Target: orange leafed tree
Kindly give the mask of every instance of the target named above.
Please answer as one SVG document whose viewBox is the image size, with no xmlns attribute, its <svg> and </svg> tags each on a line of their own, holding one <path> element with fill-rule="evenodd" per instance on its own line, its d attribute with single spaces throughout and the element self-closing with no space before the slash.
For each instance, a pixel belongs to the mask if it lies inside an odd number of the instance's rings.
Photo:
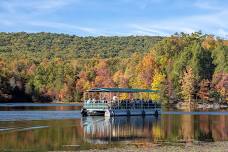
<svg viewBox="0 0 228 152">
<path fill-rule="evenodd" d="M 76 82 L 76 89 L 80 92 L 82 92 L 89 89 L 90 85 L 90 84 L 87 77 L 87 73 L 85 71 L 81 71 L 79 74 L 79 78 Z"/>
<path fill-rule="evenodd" d="M 113 80 L 116 86 L 124 88 L 128 87 L 128 79 L 126 75 L 125 77 L 125 73 L 124 75 L 123 71 L 119 70 L 118 71 L 114 73 L 113 78 Z"/>
<path fill-rule="evenodd" d="M 111 73 L 108 67 L 107 61 L 103 60 L 101 60 L 95 68 L 96 77 L 95 80 L 95 86 L 98 87 L 114 87 L 114 85 L 111 75 Z"/>
<path fill-rule="evenodd" d="M 210 81 L 206 79 L 203 79 L 200 83 L 200 88 L 198 92 L 198 96 L 202 99 L 207 101 L 209 98 L 209 93 L 210 85 Z"/>
</svg>

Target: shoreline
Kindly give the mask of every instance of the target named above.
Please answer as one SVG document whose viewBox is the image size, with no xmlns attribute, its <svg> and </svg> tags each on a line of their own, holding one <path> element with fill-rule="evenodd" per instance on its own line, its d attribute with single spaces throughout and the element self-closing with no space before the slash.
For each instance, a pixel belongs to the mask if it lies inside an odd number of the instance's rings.
<svg viewBox="0 0 228 152">
<path fill-rule="evenodd" d="M 105 152 L 142 152 L 167 152 L 165 151 L 174 152 L 185 152 L 187 151 L 192 152 L 190 151 L 199 152 L 215 152 L 213 151 L 223 152 L 227 151 L 228 152 L 228 141 L 207 142 L 202 142 L 192 141 L 194 142 L 184 143 L 159 143 L 155 144 L 149 143 L 136 143 L 128 144 L 118 147 L 113 147 L 105 149 L 98 149 L 82 150 L 79 151 L 83 152 L 94 152 L 98 151 Z"/>
<path fill-rule="evenodd" d="M 184 102 L 180 102 L 178 103 L 169 105 L 169 107 L 173 107 L 179 109 L 179 110 L 192 109 L 197 109 L 204 110 L 209 109 L 207 110 L 212 109 L 216 110 L 219 109 L 226 109 L 228 108 L 228 104 L 226 103 L 194 103 L 189 106 L 189 104 L 187 104 Z"/>
<path fill-rule="evenodd" d="M 84 103 L 82 102 L 62 102 L 58 101 L 60 102 L 50 102 L 50 104 L 78 104 L 82 105 Z"/>
<path fill-rule="evenodd" d="M 59 102 L 61 101 L 57 102 L 1 102 L 0 100 L 0 104 L 10 104 L 17 103 L 15 104 L 22 103 L 28 103 L 41 104 L 78 104 L 82 105 L 84 103 L 80 102 Z"/>
<path fill-rule="evenodd" d="M 205 104 L 197 104 L 197 106 L 194 106 L 190 108 L 191 110 L 195 109 L 196 110 L 219 110 L 228 109 L 228 104 L 218 104 L 212 105 L 214 104 L 203 103 Z M 25 103 L 42 104 L 69 104 L 73 105 L 76 104 L 80 106 L 84 105 L 83 104 L 83 102 L 63 102 L 59 101 L 51 102 L 1 102 L 0 100 L 0 104 L 12 104 L 17 103 L 15 104 L 22 103 L 20 104 Z M 176 103 L 178 104 L 166 104 L 161 107 L 168 108 L 168 109 L 171 108 L 178 110 L 189 110 L 189 106 L 184 104 L 180 104 Z"/>
</svg>

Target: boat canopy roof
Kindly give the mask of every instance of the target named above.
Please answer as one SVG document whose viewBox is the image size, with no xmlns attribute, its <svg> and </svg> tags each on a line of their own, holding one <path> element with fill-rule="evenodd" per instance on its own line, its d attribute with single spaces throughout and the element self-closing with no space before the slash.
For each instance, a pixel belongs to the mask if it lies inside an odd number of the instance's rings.
<svg viewBox="0 0 228 152">
<path fill-rule="evenodd" d="M 160 91 L 156 90 L 144 89 L 130 88 L 93 88 L 89 90 L 86 91 L 89 92 L 113 92 L 128 93 L 137 93 L 141 92 L 148 93 L 155 93 Z"/>
</svg>

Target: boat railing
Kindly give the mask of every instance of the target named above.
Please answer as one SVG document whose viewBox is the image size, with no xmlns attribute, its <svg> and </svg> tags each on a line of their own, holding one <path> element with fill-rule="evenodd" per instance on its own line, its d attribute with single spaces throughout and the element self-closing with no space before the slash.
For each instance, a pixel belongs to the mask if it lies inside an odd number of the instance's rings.
<svg viewBox="0 0 228 152">
<path fill-rule="evenodd" d="M 114 101 L 110 102 L 104 101 L 97 101 L 95 102 L 88 102 L 90 103 L 86 102 L 84 104 L 84 108 L 89 109 L 110 109 L 108 108 L 113 109 L 148 109 L 161 108 L 161 105 L 159 103 L 155 102 L 140 101 L 138 102 L 118 102 Z"/>
<path fill-rule="evenodd" d="M 148 109 L 161 108 L 161 105 L 157 103 L 149 103 L 143 102 L 145 103 L 118 103 L 120 104 L 116 103 L 112 103 L 110 107 L 114 109 Z"/>
<path fill-rule="evenodd" d="M 109 107 L 107 103 L 84 103 L 84 108 L 89 109 L 108 109 Z"/>
</svg>

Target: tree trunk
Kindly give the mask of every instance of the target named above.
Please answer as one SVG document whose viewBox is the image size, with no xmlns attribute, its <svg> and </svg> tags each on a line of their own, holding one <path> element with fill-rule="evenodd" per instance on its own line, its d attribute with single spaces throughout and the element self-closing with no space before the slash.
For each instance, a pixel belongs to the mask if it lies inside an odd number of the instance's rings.
<svg viewBox="0 0 228 152">
<path fill-rule="evenodd" d="M 191 97 L 189 97 L 189 107 L 191 104 Z"/>
</svg>

